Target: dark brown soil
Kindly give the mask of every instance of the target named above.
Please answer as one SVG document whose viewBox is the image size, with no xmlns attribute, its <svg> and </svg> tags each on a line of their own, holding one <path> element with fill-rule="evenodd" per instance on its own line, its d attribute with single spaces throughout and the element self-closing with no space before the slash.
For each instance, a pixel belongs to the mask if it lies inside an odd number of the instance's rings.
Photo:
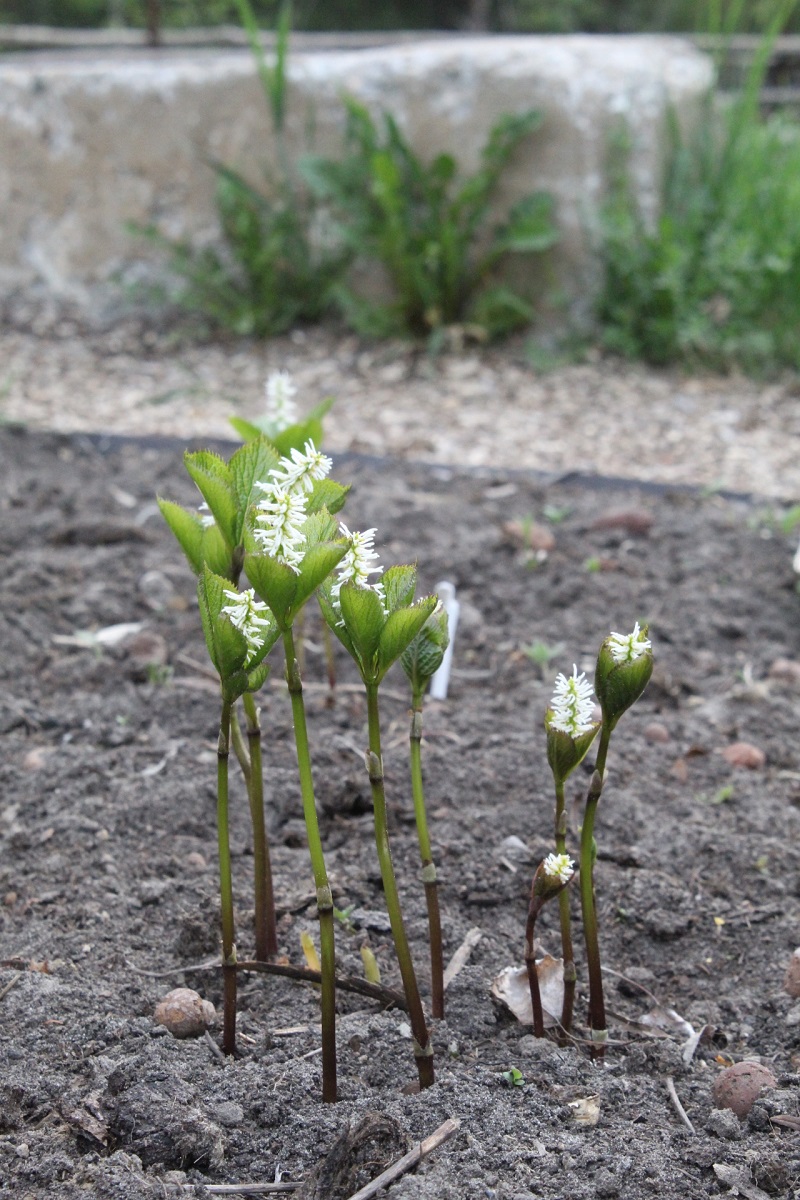
<svg viewBox="0 0 800 1200">
<path fill-rule="evenodd" d="M 340 1105 L 320 1104 L 318 995 L 310 985 L 254 975 L 241 980 L 240 1059 L 222 1062 L 207 1039 L 177 1041 L 152 1022 L 155 1002 L 183 982 L 220 1006 L 219 971 L 195 969 L 218 954 L 214 754 L 218 705 L 205 665 L 192 578 L 153 504 L 154 492 L 193 503 L 176 446 L 115 446 L 8 431 L 0 439 L 0 550 L 2 554 L 0 969 L 0 1194 L 11 1198 L 205 1196 L 204 1184 L 308 1178 L 346 1126 L 376 1111 L 410 1143 L 457 1116 L 461 1132 L 388 1192 L 394 1200 L 681 1198 L 721 1194 L 738 1178 L 748 1196 L 800 1196 L 800 1132 L 776 1118 L 798 1116 L 800 1005 L 781 989 L 787 961 L 800 936 L 800 685 L 768 676 L 776 658 L 800 659 L 800 610 L 787 543 L 764 508 L 746 501 L 594 485 L 342 459 L 335 476 L 354 485 L 347 524 L 376 525 L 383 562 L 418 560 L 423 587 L 452 578 L 463 604 L 450 697 L 426 708 L 425 780 L 440 871 L 447 958 L 475 925 L 484 935 L 447 993 L 447 1019 L 435 1029 L 437 1085 L 422 1095 L 407 1094 L 416 1075 L 403 1013 L 340 993 Z M 552 800 L 541 721 L 557 670 L 590 669 L 600 640 L 637 619 L 649 621 L 657 668 L 645 697 L 617 728 L 598 820 L 597 887 L 612 1042 L 604 1065 L 592 1064 L 580 1043 L 566 1050 L 532 1038 L 490 995 L 491 980 L 505 966 L 521 962 L 529 875 L 551 844 Z M 337 703 L 329 706 L 317 615 L 306 623 L 307 696 L 323 835 L 338 908 L 356 908 L 336 934 L 342 971 L 361 973 L 360 945 L 371 945 L 388 986 L 399 983 L 383 908 L 364 767 L 365 707 L 342 653 Z M 277 666 L 264 698 L 269 808 L 282 952 L 301 965 L 300 931 L 314 931 L 313 892 L 300 812 L 288 702 Z M 425 920 L 407 770 L 408 701 L 400 672 L 390 675 L 384 693 L 385 750 L 394 855 L 420 978 L 427 995 Z M 723 1065 L 750 1056 L 770 1066 L 779 1081 L 743 1121 L 711 1107 L 711 1086 Z M 167 642 L 171 671 L 148 672 L 123 650 L 86 647 L 62 639 L 122 622 L 141 622 Z M 232 833 L 241 956 L 252 949 L 252 857 L 245 798 L 236 780 Z M 549 521 L 556 547 L 538 566 L 502 530 L 508 519 Z M 655 1000 L 706 1032 L 689 1064 L 682 1053 L 686 1034 L 636 1027 Z M 734 768 L 720 752 L 734 742 L 751 742 L 767 756 L 761 769 Z M 569 1101 L 598 1095 L 599 1123 L 579 1126 Z M 520 650 L 535 642 L 562 646 L 542 672 Z M 573 782 L 572 846 L 591 763 Z M 559 953 L 555 913 L 546 912 L 540 933 L 548 951 Z M 695 1129 L 684 1127 L 666 1091 L 670 1077 Z M 637 518 L 596 529 L 596 517 L 622 510 Z M 581 955 L 579 1017 L 585 1014 L 585 966 Z M 521 1087 L 503 1076 L 519 1069 Z"/>
</svg>

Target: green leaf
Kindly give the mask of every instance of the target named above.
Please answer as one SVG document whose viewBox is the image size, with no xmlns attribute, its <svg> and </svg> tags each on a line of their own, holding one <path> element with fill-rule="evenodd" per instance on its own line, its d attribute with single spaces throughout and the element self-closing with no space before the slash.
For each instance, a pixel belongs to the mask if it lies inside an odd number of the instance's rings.
<svg viewBox="0 0 800 1200">
<path fill-rule="evenodd" d="M 204 564 L 203 545 L 204 526 L 199 517 L 187 509 L 177 504 L 158 497 L 157 501 L 162 514 L 181 547 L 193 571 L 197 574 L 201 572 Z"/>
<path fill-rule="evenodd" d="M 339 608 L 334 605 L 331 592 L 332 580 L 329 579 L 318 588 L 317 596 L 323 618 L 330 629 L 337 637 L 354 660 L 358 661 L 357 651 L 342 618 Z"/>
<path fill-rule="evenodd" d="M 202 551 L 202 557 L 203 565 L 207 565 L 215 574 L 229 578 L 232 572 L 231 551 L 218 526 L 214 523 L 203 528 Z"/>
<path fill-rule="evenodd" d="M 263 492 L 254 485 L 267 481 L 270 472 L 278 465 L 279 455 L 273 445 L 263 434 L 256 439 L 248 442 L 233 454 L 228 466 L 237 501 L 236 538 L 234 545 L 240 545 L 243 539 L 244 521 L 249 506 L 261 498 Z"/>
<path fill-rule="evenodd" d="M 287 629 L 291 623 L 299 577 L 292 568 L 269 555 L 261 553 L 247 553 L 245 557 L 244 568 L 248 579 L 257 594 L 270 608 L 281 631 Z"/>
<path fill-rule="evenodd" d="M 401 655 L 401 664 L 415 692 L 423 692 L 430 679 L 440 667 L 449 642 L 449 630 L 447 613 L 442 607 L 433 612 L 417 635 Z"/>
<path fill-rule="evenodd" d="M 227 466 L 222 459 L 208 451 L 191 453 L 187 452 L 184 457 L 186 468 L 203 496 L 225 539 L 231 548 L 237 546 L 237 504 L 233 481 Z"/>
<path fill-rule="evenodd" d="M 308 504 L 307 511 L 312 515 L 325 507 L 331 515 L 338 512 L 343 508 L 347 496 L 350 490 L 350 486 L 344 486 L 333 480 L 327 478 L 322 480 L 314 481 L 313 489 L 308 495 Z"/>
<path fill-rule="evenodd" d="M 257 425 L 235 416 L 229 417 L 229 422 L 242 439 L 246 443 L 258 438 L 262 436 L 263 432 Z"/>
<path fill-rule="evenodd" d="M 373 680 L 375 665 L 374 661 L 386 618 L 380 596 L 370 588 L 364 587 L 348 582 L 342 586 L 339 594 L 342 616 L 356 652 L 356 659 L 365 682 Z"/>
<path fill-rule="evenodd" d="M 321 542 L 311 546 L 306 552 L 301 565 L 293 608 L 293 616 L 331 573 L 347 552 L 349 544 L 344 540 L 337 542 Z"/>
<path fill-rule="evenodd" d="M 411 643 L 434 610 L 438 601 L 435 595 L 420 600 L 410 607 L 393 611 L 387 618 L 379 639 L 378 660 L 378 681 L 382 679 L 388 669 Z"/>
<path fill-rule="evenodd" d="M 328 510 L 324 507 L 307 518 L 303 526 L 303 532 L 305 536 L 306 546 L 310 547 L 324 541 L 331 541 L 336 539 L 338 534 L 338 524 L 331 516 Z"/>
<path fill-rule="evenodd" d="M 270 672 L 270 666 L 266 663 L 262 662 L 256 667 L 247 672 L 247 686 L 245 690 L 249 692 L 255 692 L 259 691 L 266 681 Z"/>
<path fill-rule="evenodd" d="M 380 580 L 383 585 L 386 599 L 386 607 L 388 611 L 392 612 L 399 608 L 407 608 L 413 601 L 416 588 L 417 574 L 415 566 L 411 565 L 395 565 L 387 569 Z"/>
<path fill-rule="evenodd" d="M 218 673 L 226 692 L 229 687 L 233 676 L 241 672 L 248 657 L 248 647 L 243 635 L 221 611 L 229 603 L 223 592 L 231 587 L 230 581 L 204 567 L 198 579 L 198 599 L 203 630 L 210 658 Z"/>
<path fill-rule="evenodd" d="M 511 209 L 507 223 L 498 229 L 493 247 L 502 252 L 521 253 L 529 253 L 540 252 L 549 248 L 559 240 L 559 233 L 553 218 L 554 203 L 551 195 L 544 193 L 536 193 L 523 198 Z"/>
</svg>

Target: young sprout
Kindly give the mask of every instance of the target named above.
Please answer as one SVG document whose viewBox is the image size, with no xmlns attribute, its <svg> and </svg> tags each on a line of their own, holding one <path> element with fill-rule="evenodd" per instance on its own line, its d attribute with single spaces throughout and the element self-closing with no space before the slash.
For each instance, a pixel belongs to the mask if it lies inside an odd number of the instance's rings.
<svg viewBox="0 0 800 1200">
<path fill-rule="evenodd" d="M 287 682 L 291 703 L 303 808 L 316 893 L 320 930 L 323 1101 L 337 1100 L 337 1072 L 335 1030 L 335 965 L 334 912 L 317 817 L 302 681 L 295 645 L 293 625 L 305 604 L 341 561 L 347 550 L 347 544 L 337 538 L 337 526 L 325 503 L 335 510 L 343 504 L 347 490 L 325 478 L 331 460 L 320 463 L 312 443 L 308 443 L 304 456 L 283 458 L 272 473 L 275 481 L 258 484 L 265 496 L 253 509 L 244 568 L 254 589 L 270 609 L 283 642 Z"/>
<path fill-rule="evenodd" d="M 223 1046 L 225 1054 L 235 1053 L 236 1029 L 237 961 L 229 836 L 228 795 L 228 767 L 232 709 L 240 695 L 258 690 L 267 678 L 268 668 L 263 660 L 277 638 L 278 630 L 251 592 L 240 594 L 227 586 L 228 580 L 215 574 L 206 565 L 198 581 L 198 599 L 203 630 L 210 658 L 219 676 L 222 700 L 217 756 L 217 815 L 224 986 Z"/>
<path fill-rule="evenodd" d="M 556 896 L 566 895 L 565 889 L 575 875 L 574 864 L 566 853 L 549 853 L 538 867 L 533 877 L 526 928 L 525 959 L 532 1004 L 534 1036 L 545 1037 L 544 1017 L 535 958 L 535 923 L 539 913 L 546 902 Z"/>
<path fill-rule="evenodd" d="M 601 730 L 595 767 L 587 794 L 580 843 L 580 895 L 589 979 L 589 1022 L 595 1057 L 602 1057 L 607 1036 L 593 876 L 596 848 L 593 835 L 596 812 L 603 786 L 606 761 L 611 735 L 621 717 L 639 698 L 649 682 L 653 667 L 651 643 L 647 636 L 647 626 L 641 630 L 637 621 L 631 634 L 612 633 L 603 641 L 598 655 L 595 673 L 595 689 L 602 712 Z"/>
<path fill-rule="evenodd" d="M 408 1007 L 420 1085 L 422 1089 L 434 1083 L 432 1052 L 402 914 L 389 843 L 380 728 L 379 686 L 389 668 L 409 646 L 437 605 L 435 596 L 414 602 L 416 572 L 413 566 L 390 567 L 379 581 L 370 583 L 368 577 L 381 573 L 373 546 L 374 529 L 357 535 L 349 532 L 349 551 L 342 559 L 336 580 L 323 583 L 319 595 L 323 616 L 355 661 L 366 689 L 369 738 L 369 747 L 365 757 L 373 798 L 375 837 L 387 908 Z"/>
<path fill-rule="evenodd" d="M 196 512 L 159 498 L 161 511 L 198 577 L 206 566 L 236 587 L 240 577 L 244 555 L 244 533 L 246 513 L 260 495 L 258 480 L 278 466 L 280 455 L 266 438 L 256 430 L 257 437 L 234 453 L 228 464 L 210 452 L 187 453 L 184 457 L 185 466 L 205 499 Z M 247 735 L 246 746 L 235 709 L 231 714 L 230 737 L 246 783 L 253 833 L 254 863 L 255 956 L 263 962 L 278 954 L 271 866 L 265 822 L 260 717 L 253 694 L 246 692 L 241 699 Z M 231 592 L 229 599 L 239 593 Z"/>
<path fill-rule="evenodd" d="M 443 951 L 437 875 L 428 831 L 421 761 L 421 748 L 423 717 L 423 697 L 431 678 L 440 667 L 449 641 L 448 618 L 443 608 L 437 607 L 420 631 L 401 656 L 401 663 L 410 681 L 412 694 L 412 715 L 410 733 L 410 765 L 415 818 L 422 865 L 421 876 L 425 889 L 428 918 L 431 965 L 431 1006 L 433 1018 L 442 1019 L 444 1014 Z"/>
<path fill-rule="evenodd" d="M 600 727 L 592 718 L 594 707 L 591 685 L 574 665 L 573 672 L 569 678 L 560 673 L 556 678 L 553 696 L 545 717 L 548 760 L 554 779 L 556 801 L 554 819 L 555 844 L 559 855 L 566 858 L 567 817 L 565 803 L 565 780 L 584 758 Z M 559 1038 L 563 1045 L 571 1031 L 576 983 L 576 974 L 571 929 L 570 901 L 568 892 L 562 891 L 559 895 L 560 925 L 562 948 L 564 992 Z"/>
</svg>

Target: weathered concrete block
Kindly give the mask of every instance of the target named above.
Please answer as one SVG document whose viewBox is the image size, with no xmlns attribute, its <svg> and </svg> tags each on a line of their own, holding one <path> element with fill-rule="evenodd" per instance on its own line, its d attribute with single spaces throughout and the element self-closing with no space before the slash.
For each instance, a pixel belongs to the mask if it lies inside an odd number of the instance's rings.
<svg viewBox="0 0 800 1200">
<path fill-rule="evenodd" d="M 168 234 L 211 239 L 216 228 L 211 160 L 223 160 L 257 180 L 275 164 L 274 138 L 249 53 L 237 51 L 149 51 L 94 54 L 85 52 L 0 55 L 0 297 L 40 292 L 62 299 L 100 317 L 120 301 L 113 278 L 130 276 L 155 257 L 152 249 L 126 232 L 125 222 L 155 222 Z M 546 115 L 543 127 L 521 148 L 502 185 L 498 209 L 534 189 L 554 193 L 562 239 L 549 255 L 548 288 L 564 293 L 575 317 L 585 315 L 596 275 L 592 259 L 592 221 L 602 194 L 609 131 L 624 116 L 633 135 L 632 177 L 647 211 L 655 211 L 669 107 L 684 121 L 692 120 L 712 79 L 710 62 L 688 43 L 674 38 L 593 36 L 513 37 L 447 39 L 360 50 L 303 52 L 292 56 L 288 130 L 292 150 L 337 153 L 346 121 L 340 95 L 350 92 L 374 110 L 389 109 L 423 157 L 446 149 L 456 155 L 464 170 L 474 169 L 491 126 L 501 114 L 537 107 Z"/>
</svg>

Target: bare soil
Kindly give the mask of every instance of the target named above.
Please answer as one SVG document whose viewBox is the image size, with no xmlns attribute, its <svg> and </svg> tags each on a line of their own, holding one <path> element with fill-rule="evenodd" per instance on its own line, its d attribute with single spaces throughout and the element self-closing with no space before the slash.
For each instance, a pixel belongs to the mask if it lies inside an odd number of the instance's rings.
<svg viewBox="0 0 800 1200">
<path fill-rule="evenodd" d="M 217 698 L 207 674 L 191 575 L 153 505 L 155 492 L 193 503 L 177 446 L 5 431 L 0 436 L 0 547 L 2 554 L 0 961 L 0 1196 L 32 1198 L 206 1196 L 209 1184 L 308 1180 L 345 1128 L 372 1111 L 392 1130 L 382 1157 L 396 1157 L 450 1116 L 461 1119 L 460 1133 L 388 1191 L 393 1200 L 683 1199 L 724 1193 L 800 1198 L 800 1003 L 783 991 L 783 975 L 800 929 L 800 672 L 774 662 L 800 659 L 800 622 L 789 547 L 764 506 L 740 499 L 571 478 L 548 484 L 530 473 L 454 469 L 342 456 L 335 477 L 354 484 L 346 518 L 351 526 L 377 525 L 383 562 L 418 560 L 423 588 L 451 578 L 463 603 L 450 696 L 426 707 L 424 759 L 448 958 L 476 926 L 483 936 L 447 992 L 447 1019 L 434 1027 L 437 1083 L 419 1096 L 404 1013 L 339 993 L 340 1104 L 320 1103 L 318 993 L 309 985 L 255 974 L 241 979 L 240 1057 L 223 1062 L 208 1039 L 177 1040 L 153 1023 L 154 1004 L 171 988 L 186 983 L 219 1006 L 218 923 L 214 782 Z M 597 648 L 610 629 L 629 629 L 635 619 L 649 620 L 657 667 L 647 694 L 616 730 L 598 822 L 597 892 L 612 1035 L 605 1063 L 592 1062 L 584 1049 L 585 965 L 580 955 L 577 1042 L 565 1050 L 536 1039 L 490 996 L 491 979 L 505 966 L 521 962 L 530 873 L 551 844 L 552 797 L 541 723 L 556 670 L 591 669 Z M 367 715 L 352 670 L 340 654 L 337 699 L 329 703 L 318 620 L 310 613 L 306 627 L 307 698 L 323 836 L 338 908 L 355 908 L 336 932 L 341 972 L 360 974 L 362 943 L 373 948 L 386 985 L 399 986 L 372 838 L 369 788 L 362 760 Z M 313 891 L 300 811 L 289 707 L 277 665 L 263 698 L 268 801 L 282 953 L 301 966 L 300 932 L 315 932 Z M 401 672 L 388 678 L 383 703 L 392 846 L 418 972 L 427 995 L 426 926 L 407 768 L 408 696 Z M 743 1121 L 712 1106 L 711 1086 L 723 1066 L 747 1057 L 769 1065 L 778 1080 Z M 232 829 L 240 956 L 252 948 L 252 852 L 245 796 L 236 781 Z M 169 670 L 150 670 L 123 646 L 104 649 L 81 634 L 123 622 L 141 622 L 166 644 Z M 503 527 L 513 519 L 549 526 L 556 544 L 541 562 Z M 684 1032 L 640 1023 L 659 1003 L 705 1033 L 689 1059 Z M 732 766 L 721 751 L 747 741 L 766 757 L 756 770 Z M 591 762 L 570 786 L 572 847 Z M 581 1126 L 569 1102 L 598 1097 L 599 1121 Z M 520 649 L 538 641 L 555 650 L 548 668 L 539 670 Z M 332 1182 L 294 1194 L 347 1197 L 356 1187 Z M 540 937 L 558 954 L 556 914 L 544 913 Z M 670 1078 L 692 1124 L 687 1129 L 667 1093 Z M 361 1181 L 381 1168 L 378 1152 L 361 1167 Z"/>
</svg>

